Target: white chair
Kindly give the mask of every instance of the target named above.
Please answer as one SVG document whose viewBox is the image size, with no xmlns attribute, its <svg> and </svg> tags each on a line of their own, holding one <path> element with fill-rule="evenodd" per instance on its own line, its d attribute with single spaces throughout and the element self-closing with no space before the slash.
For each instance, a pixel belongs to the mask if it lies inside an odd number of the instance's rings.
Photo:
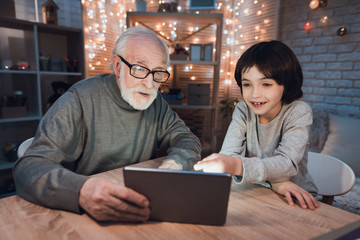
<svg viewBox="0 0 360 240">
<path fill-rule="evenodd" d="M 324 197 L 320 201 L 331 205 L 335 196 L 342 195 L 350 191 L 354 185 L 355 181 L 355 175 L 352 169 L 346 164 L 340 160 L 334 157 L 328 155 L 312 152 L 308 152 L 308 170 L 313 179 L 315 184 L 318 189 L 318 194 Z"/>
<path fill-rule="evenodd" d="M 22 157 L 27 149 L 31 144 L 34 138 L 33 136 L 32 138 L 30 138 L 21 143 L 19 147 L 18 148 L 17 152 L 18 158 Z"/>
</svg>

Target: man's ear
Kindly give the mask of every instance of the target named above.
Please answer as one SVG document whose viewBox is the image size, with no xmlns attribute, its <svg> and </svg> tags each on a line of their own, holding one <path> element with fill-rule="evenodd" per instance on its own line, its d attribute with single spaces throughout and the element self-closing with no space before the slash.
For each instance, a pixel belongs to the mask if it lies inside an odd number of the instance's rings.
<svg viewBox="0 0 360 240">
<path fill-rule="evenodd" d="M 120 63 L 120 59 L 117 55 L 113 54 L 112 57 L 112 63 L 114 74 L 116 75 L 116 79 L 119 79 L 120 75 L 121 64 Z"/>
</svg>

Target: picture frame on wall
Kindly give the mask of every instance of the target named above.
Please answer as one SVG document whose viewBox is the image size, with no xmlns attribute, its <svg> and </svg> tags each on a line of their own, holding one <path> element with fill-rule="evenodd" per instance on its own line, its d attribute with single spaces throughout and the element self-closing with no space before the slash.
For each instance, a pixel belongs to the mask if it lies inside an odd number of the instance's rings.
<svg viewBox="0 0 360 240">
<path fill-rule="evenodd" d="M 190 48 L 189 46 L 190 52 L 190 61 L 212 61 L 213 59 L 213 43 L 208 43 L 206 44 L 190 44 Z"/>
<path fill-rule="evenodd" d="M 202 51 L 202 44 L 190 44 L 189 51 L 190 49 L 190 61 L 201 61 Z"/>
<path fill-rule="evenodd" d="M 205 61 L 212 61 L 213 59 L 213 43 L 209 43 L 207 44 L 203 44 L 202 49 L 202 60 Z"/>
<path fill-rule="evenodd" d="M 216 0 L 189 0 L 189 9 L 192 10 L 198 10 L 215 9 L 216 7 Z"/>
</svg>

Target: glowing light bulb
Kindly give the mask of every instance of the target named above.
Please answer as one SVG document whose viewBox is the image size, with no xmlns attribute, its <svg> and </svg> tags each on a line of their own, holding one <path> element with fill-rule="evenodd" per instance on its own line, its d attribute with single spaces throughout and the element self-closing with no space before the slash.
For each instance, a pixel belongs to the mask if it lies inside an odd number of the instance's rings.
<svg viewBox="0 0 360 240">
<path fill-rule="evenodd" d="M 308 30 L 312 29 L 312 23 L 308 21 L 308 22 L 305 23 L 303 27 L 305 31 L 310 31 Z"/>
<path fill-rule="evenodd" d="M 309 7 L 312 9 L 314 9 L 318 8 L 320 3 L 319 4 L 319 0 L 313 0 L 309 3 Z"/>
<path fill-rule="evenodd" d="M 327 16 L 323 16 L 320 20 L 320 22 L 324 24 L 328 22 L 328 20 L 329 20 Z"/>
</svg>

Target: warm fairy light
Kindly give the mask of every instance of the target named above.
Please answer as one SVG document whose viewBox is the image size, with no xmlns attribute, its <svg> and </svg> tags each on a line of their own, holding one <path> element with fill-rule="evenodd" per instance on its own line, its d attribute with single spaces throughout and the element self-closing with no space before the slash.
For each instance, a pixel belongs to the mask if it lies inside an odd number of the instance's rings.
<svg viewBox="0 0 360 240">
<path fill-rule="evenodd" d="M 312 25 L 311 22 L 306 22 L 303 27 L 305 31 L 307 31 L 311 29 L 312 29 Z"/>
<path fill-rule="evenodd" d="M 320 22 L 324 24 L 328 22 L 328 20 L 329 20 L 327 16 L 323 16 L 320 20 Z"/>
<path fill-rule="evenodd" d="M 223 13 L 223 44 L 220 59 L 215 59 L 221 63 L 220 76 L 220 80 L 225 81 L 225 84 L 231 84 L 232 75 L 228 73 L 233 73 L 237 60 L 247 47 L 251 45 L 260 39 L 265 40 L 269 38 L 266 34 L 272 30 L 268 29 L 272 23 L 268 14 L 268 6 L 266 1 L 252 0 L 248 1 L 242 0 L 217 0 L 215 12 Z M 87 62 L 87 70 L 96 74 L 100 73 L 103 69 L 108 69 L 108 65 L 111 59 L 103 56 L 111 56 L 111 50 L 109 46 L 114 43 L 114 34 L 119 35 L 126 30 L 126 13 L 134 10 L 135 0 L 81 0 L 85 15 L 86 20 L 84 23 L 85 43 Z M 151 27 L 165 38 L 175 43 L 180 36 L 178 23 L 173 21 L 153 23 Z M 187 43 L 205 43 L 210 42 L 214 43 L 213 48 L 213 56 L 216 56 L 216 38 L 215 34 L 208 38 L 203 37 L 199 34 L 191 37 Z M 192 23 L 194 24 L 188 24 L 185 31 L 189 34 L 199 31 L 205 24 Z M 157 0 L 147 0 L 150 13 L 157 8 L 159 4 Z M 190 65 L 186 65 L 179 71 L 192 72 L 193 67 Z M 186 50 L 189 51 L 189 47 L 185 40 L 181 43 Z M 189 78 L 194 81 L 197 77 L 189 75 Z M 141 26 L 140 22 L 136 22 L 134 26 Z M 168 72 L 176 70 L 169 67 Z M 179 5 L 178 12 L 182 9 Z M 159 0 L 164 4 L 165 0 Z M 323 18 L 319 20 L 323 23 Z M 244 19 L 248 18 L 251 22 Z"/>
<path fill-rule="evenodd" d="M 193 81 L 196 80 L 196 76 L 191 76 L 190 79 L 191 80 Z"/>
<path fill-rule="evenodd" d="M 319 0 L 313 0 L 309 3 L 309 7 L 312 9 L 314 9 L 318 8 L 320 3 L 319 4 Z"/>
</svg>

